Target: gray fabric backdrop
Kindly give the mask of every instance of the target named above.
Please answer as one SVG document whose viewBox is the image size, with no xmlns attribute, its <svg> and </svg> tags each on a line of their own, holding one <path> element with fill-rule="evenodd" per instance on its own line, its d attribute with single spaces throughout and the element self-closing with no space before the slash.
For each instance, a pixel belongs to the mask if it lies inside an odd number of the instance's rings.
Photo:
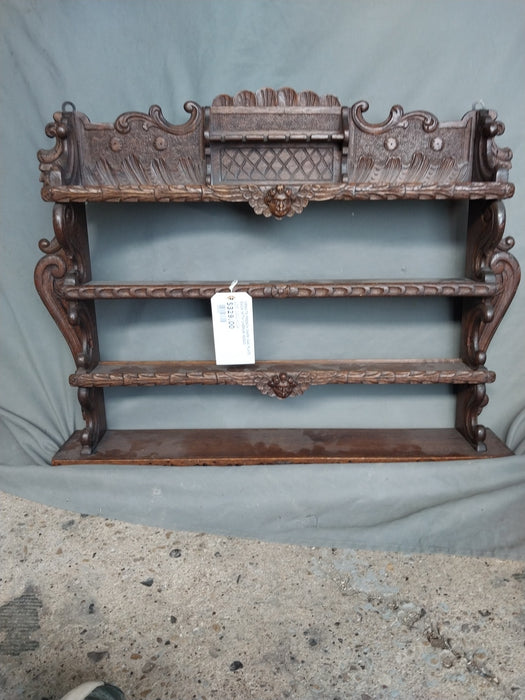
<svg viewBox="0 0 525 700">
<path fill-rule="evenodd" d="M 443 121 L 458 119 L 478 101 L 497 110 L 508 129 L 498 142 L 513 149 L 516 196 L 507 203 L 507 234 L 517 238 L 514 254 L 523 262 L 525 206 L 524 159 L 524 4 L 519 0 L 372 1 L 313 0 L 147 0 L 4 0 L 0 3 L 1 59 L 1 309 L 0 488 L 50 504 L 162 526 L 312 544 L 510 556 L 525 555 L 523 504 L 525 493 L 525 457 L 462 463 L 207 468 L 98 467 L 50 468 L 48 459 L 81 421 L 74 390 L 66 383 L 73 364 L 66 345 L 33 288 L 32 273 L 39 256 L 38 239 L 52 236 L 51 205 L 40 200 L 36 150 L 51 146 L 43 127 L 66 99 L 95 121 L 113 121 L 120 113 L 160 104 L 167 119 L 178 124 L 187 119 L 181 105 L 189 99 L 208 105 L 217 93 L 285 86 L 335 94 L 347 105 L 363 98 L 370 102 L 369 121 L 383 121 L 393 104 L 432 111 Z M 300 216 L 283 222 L 266 221 L 241 206 L 193 205 L 163 206 L 89 206 L 94 274 L 96 279 L 250 279 L 337 276 L 415 277 L 461 275 L 463 264 L 461 231 L 466 209 L 448 202 L 313 204 Z M 191 387 L 180 391 L 123 389 L 108 392 L 108 414 L 111 427 L 230 426 L 448 426 L 453 422 L 453 400 L 447 389 L 427 387 L 329 387 L 309 390 L 302 398 L 278 403 L 250 390 Z M 352 301 L 258 303 L 255 308 L 257 357 L 453 356 L 459 336 L 449 301 L 428 300 Z M 208 304 L 147 301 L 98 305 L 104 359 L 208 358 L 212 355 Z M 490 348 L 487 365 L 499 374 L 482 421 L 521 453 L 525 452 L 524 312 L 522 287 Z"/>
</svg>

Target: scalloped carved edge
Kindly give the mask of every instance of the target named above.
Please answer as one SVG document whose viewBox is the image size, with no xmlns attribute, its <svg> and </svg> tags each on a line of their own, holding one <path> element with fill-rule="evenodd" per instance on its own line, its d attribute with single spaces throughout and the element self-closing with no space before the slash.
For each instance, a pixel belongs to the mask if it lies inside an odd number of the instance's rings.
<svg viewBox="0 0 525 700">
<path fill-rule="evenodd" d="M 330 94 L 321 96 L 312 91 L 303 91 L 298 93 L 293 89 L 288 87 L 284 87 L 277 90 L 270 88 L 262 88 L 255 92 L 247 90 L 242 90 L 232 96 L 225 94 L 221 94 L 215 97 L 212 102 L 212 107 L 329 107 L 340 107 L 341 104 L 338 98 Z"/>
</svg>

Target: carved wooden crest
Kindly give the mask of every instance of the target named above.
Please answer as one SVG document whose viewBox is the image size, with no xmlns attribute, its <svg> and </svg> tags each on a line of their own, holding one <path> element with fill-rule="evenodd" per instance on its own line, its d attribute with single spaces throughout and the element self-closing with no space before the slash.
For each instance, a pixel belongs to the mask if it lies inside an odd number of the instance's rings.
<svg viewBox="0 0 525 700">
<path fill-rule="evenodd" d="M 147 113 L 129 112 L 120 115 L 113 124 L 94 124 L 68 101 L 45 129 L 48 136 L 57 139 L 53 149 L 39 151 L 43 199 L 55 201 L 247 201 L 258 215 L 280 219 L 302 212 L 308 202 L 332 199 L 485 197 L 502 198 L 513 195 L 513 186 L 507 183 L 512 155 L 510 149 L 498 147 L 493 140 L 505 131 L 494 110 L 469 111 L 460 121 L 442 123 L 431 113 L 419 110 L 407 113 L 396 104 L 382 123 L 370 123 L 363 117 L 369 106 L 364 100 L 346 108 L 332 95 L 320 96 L 311 91 L 296 92 L 290 88 L 276 90 L 266 88 L 257 92 L 243 91 L 234 96 L 220 95 L 207 108 L 190 101 L 183 105 L 191 117 L 181 125 L 170 124 L 156 104 Z"/>
</svg>

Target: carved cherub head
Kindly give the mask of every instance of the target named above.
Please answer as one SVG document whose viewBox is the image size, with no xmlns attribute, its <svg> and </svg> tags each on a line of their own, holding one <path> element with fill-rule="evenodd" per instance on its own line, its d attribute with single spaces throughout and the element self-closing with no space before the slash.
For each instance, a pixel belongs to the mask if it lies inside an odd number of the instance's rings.
<svg viewBox="0 0 525 700">
<path fill-rule="evenodd" d="M 267 191 L 264 200 L 273 216 L 277 218 L 282 218 L 288 214 L 292 206 L 292 189 L 286 188 L 283 184 L 279 184 Z"/>
</svg>

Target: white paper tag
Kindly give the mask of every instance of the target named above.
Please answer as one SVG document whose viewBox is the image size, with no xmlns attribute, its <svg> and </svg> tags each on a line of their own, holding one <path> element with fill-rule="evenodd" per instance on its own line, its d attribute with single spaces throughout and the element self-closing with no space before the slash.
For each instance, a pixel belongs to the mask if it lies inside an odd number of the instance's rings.
<svg viewBox="0 0 525 700">
<path fill-rule="evenodd" d="M 253 316 L 252 298 L 245 292 L 217 292 L 211 299 L 211 303 L 214 339 L 216 364 L 221 365 L 255 364 Z"/>
</svg>

